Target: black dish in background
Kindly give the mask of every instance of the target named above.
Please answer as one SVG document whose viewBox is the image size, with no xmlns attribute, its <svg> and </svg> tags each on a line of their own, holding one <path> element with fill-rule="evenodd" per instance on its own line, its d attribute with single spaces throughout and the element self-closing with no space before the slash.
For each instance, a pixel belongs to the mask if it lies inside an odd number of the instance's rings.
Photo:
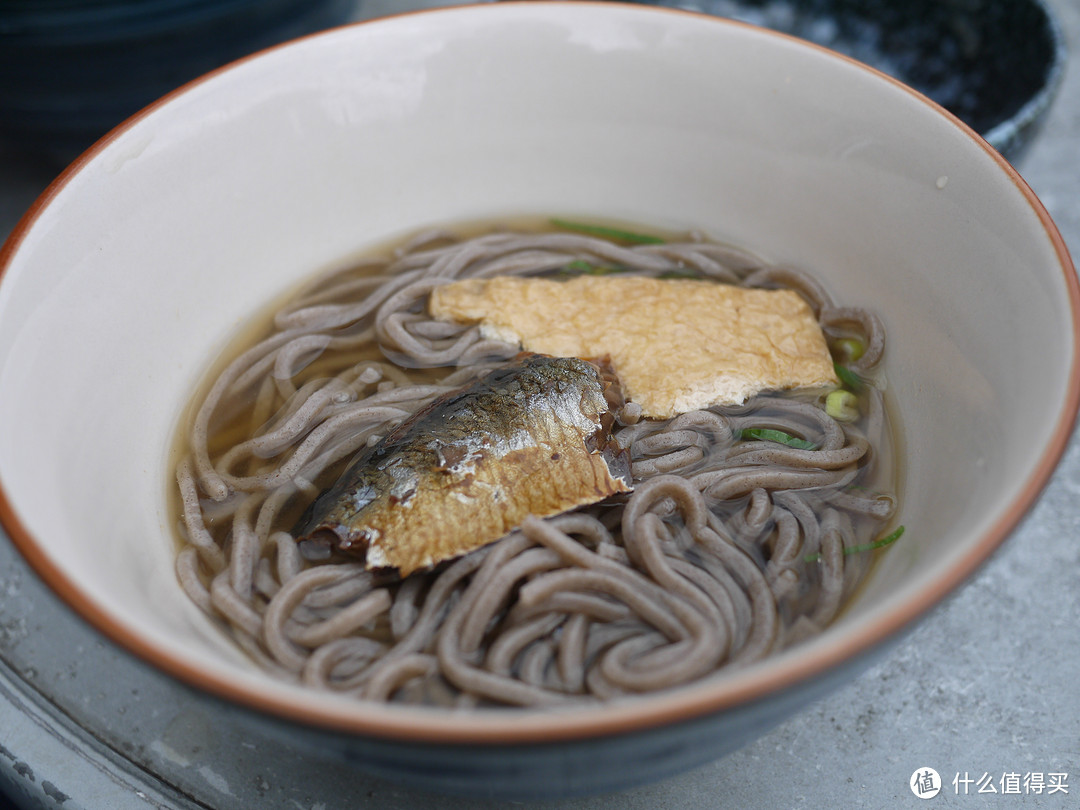
<svg viewBox="0 0 1080 810">
<path fill-rule="evenodd" d="M 1010 160 L 1017 160 L 1030 143 L 1051 104 L 1063 74 L 1066 55 L 1063 35 L 1055 18 L 1042 0 L 661 0 L 655 4 L 686 9 L 734 19 L 793 35 L 852 57 L 908 84 L 958 116 Z"/>
</svg>

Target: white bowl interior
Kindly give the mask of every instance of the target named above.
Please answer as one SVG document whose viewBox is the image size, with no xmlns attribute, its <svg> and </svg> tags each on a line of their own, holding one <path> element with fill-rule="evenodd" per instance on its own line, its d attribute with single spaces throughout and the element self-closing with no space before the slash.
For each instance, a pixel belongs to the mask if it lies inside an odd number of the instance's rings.
<svg viewBox="0 0 1080 810">
<path fill-rule="evenodd" d="M 1063 436 L 1075 390 L 1075 291 L 1066 281 L 1069 261 L 1037 201 L 973 135 L 903 87 L 841 58 L 769 32 L 687 14 L 609 5 L 523 5 L 436 11 L 340 29 L 264 54 L 187 88 L 113 134 L 52 191 L 12 240 L 0 295 L 0 481 L 22 538 L 65 595 L 93 608 L 95 622 L 177 666 L 299 705 L 331 700 L 276 683 L 251 667 L 186 600 L 173 576 L 168 457 L 182 409 L 215 355 L 255 312 L 314 271 L 343 262 L 365 247 L 431 223 L 551 213 L 695 228 L 819 275 L 841 301 L 880 312 L 890 335 L 886 372 L 905 436 L 904 539 L 888 554 L 845 617 L 814 645 L 825 651 L 939 590 L 984 556 L 1032 498 Z"/>
</svg>

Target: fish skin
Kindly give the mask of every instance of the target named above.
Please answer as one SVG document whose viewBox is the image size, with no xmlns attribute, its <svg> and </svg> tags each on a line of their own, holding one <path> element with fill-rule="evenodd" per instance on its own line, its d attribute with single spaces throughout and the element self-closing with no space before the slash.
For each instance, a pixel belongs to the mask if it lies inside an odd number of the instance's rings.
<svg viewBox="0 0 1080 810">
<path fill-rule="evenodd" d="M 472 385 L 439 397 L 370 448 L 361 451 L 334 485 L 317 498 L 298 525 L 301 549 L 328 545 L 345 554 L 365 555 L 367 568 L 395 568 L 404 576 L 495 541 L 516 527 L 527 515 L 550 516 L 630 490 L 629 456 L 609 435 L 615 418 L 605 392 L 611 382 L 598 365 L 579 359 L 528 355 L 512 366 L 497 369 Z"/>
</svg>

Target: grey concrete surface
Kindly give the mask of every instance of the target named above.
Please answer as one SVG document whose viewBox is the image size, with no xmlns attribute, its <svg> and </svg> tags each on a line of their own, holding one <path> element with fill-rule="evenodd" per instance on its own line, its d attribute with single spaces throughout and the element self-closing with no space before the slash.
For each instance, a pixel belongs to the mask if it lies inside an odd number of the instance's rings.
<svg viewBox="0 0 1080 810">
<path fill-rule="evenodd" d="M 890 808 L 923 805 L 908 786 L 913 772 L 934 767 L 945 785 L 930 806 L 964 808 L 997 807 L 1070 808 L 1080 803 L 1080 442 L 1075 436 L 1061 466 L 1034 511 L 991 561 L 879 663 L 847 685 L 733 755 L 684 775 L 617 795 L 525 805 L 540 810 L 677 810 L 693 808 Z M 333 808 L 484 808 L 495 804 L 427 795 L 339 771 L 296 752 L 252 749 L 244 767 L 226 770 L 215 755 L 226 745 L 238 751 L 251 743 L 217 735 L 212 718 L 190 711 L 186 692 L 104 641 L 57 602 L 0 534 L 0 789 L 25 807 L 104 808 L 252 808 L 314 810 Z M 1044 131 L 1018 167 L 1055 219 L 1075 257 L 1080 250 L 1080 73 L 1071 68 Z M 0 236 L 4 236 L 51 178 L 53 171 L 0 151 Z M 1074 54 L 1080 52 L 1080 5 L 1074 0 L 1052 0 Z"/>
</svg>

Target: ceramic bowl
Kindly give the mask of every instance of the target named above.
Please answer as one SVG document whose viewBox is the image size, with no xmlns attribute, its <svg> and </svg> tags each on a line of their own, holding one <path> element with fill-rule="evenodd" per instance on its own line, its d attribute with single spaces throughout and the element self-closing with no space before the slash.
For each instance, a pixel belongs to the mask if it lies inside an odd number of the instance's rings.
<svg viewBox="0 0 1080 810">
<path fill-rule="evenodd" d="M 1011 161 L 1019 160 L 1037 133 L 1055 97 L 1064 73 L 1067 52 L 1059 23 L 1044 0 L 975 0 L 971 2 L 942 2 L 938 0 L 659 0 L 659 4 L 719 15 L 785 32 L 852 56 L 912 86 L 961 118 Z"/>
<path fill-rule="evenodd" d="M 1017 173 L 973 131 L 914 91 L 845 57 L 774 32 L 686 12 L 613 4 L 539 2 L 477 6 L 418 13 L 333 30 L 251 57 L 184 87 L 120 126 L 68 169 L 18 224 L 0 257 L 0 519 L 20 551 L 71 608 L 122 647 L 173 676 L 211 705 L 215 721 L 251 735 L 287 735 L 299 755 L 323 757 L 427 789 L 523 798 L 611 790 L 672 774 L 727 753 L 854 674 L 959 585 L 1001 544 L 1036 499 L 1067 443 L 1078 407 L 1078 289 L 1073 267 L 1053 222 Z M 817 274 L 841 300 L 880 312 L 891 338 L 885 370 L 904 436 L 902 542 L 887 552 L 845 615 L 817 639 L 756 664 L 685 688 L 566 715 L 514 710 L 464 714 L 358 703 L 276 681 L 251 666 L 185 598 L 174 577 L 169 455 L 183 407 L 216 355 L 258 310 L 307 276 L 428 224 L 554 213 L 702 230 Z"/>
</svg>

